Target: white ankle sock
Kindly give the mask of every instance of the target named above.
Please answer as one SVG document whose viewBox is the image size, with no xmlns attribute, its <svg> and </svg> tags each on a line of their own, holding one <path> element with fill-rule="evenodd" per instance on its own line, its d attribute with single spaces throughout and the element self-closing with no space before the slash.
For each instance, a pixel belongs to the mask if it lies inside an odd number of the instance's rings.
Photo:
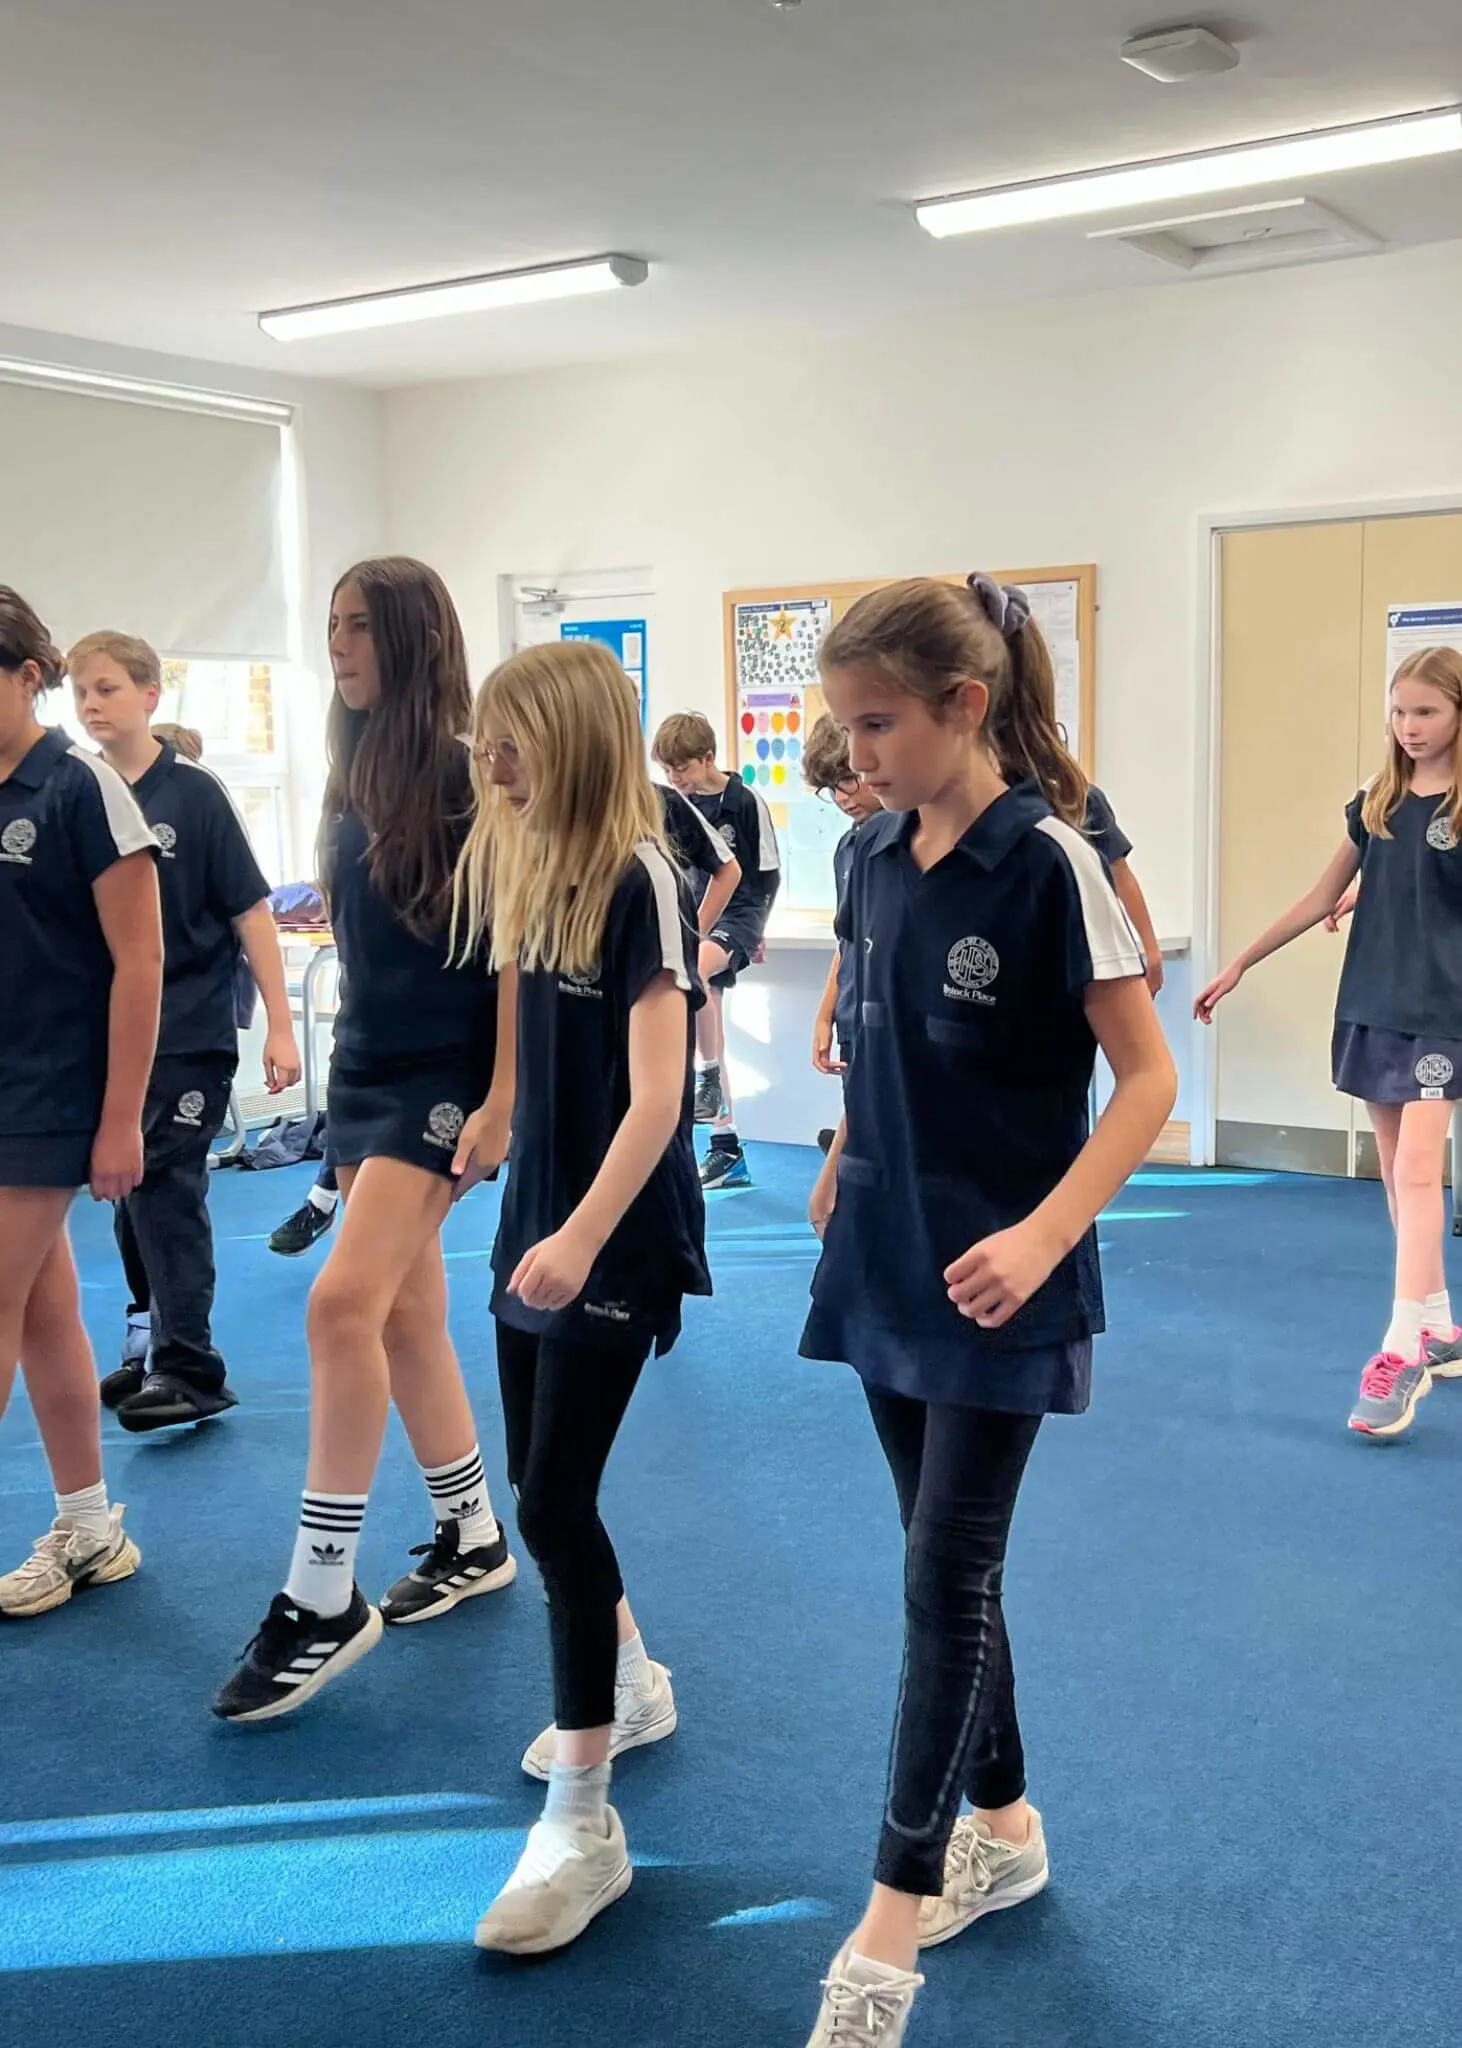
<svg viewBox="0 0 1462 2048">
<path fill-rule="evenodd" d="M 324 1189 L 317 1185 L 310 1188 L 307 1201 L 328 1216 L 334 1214 L 340 1198 L 338 1189 Z"/>
<path fill-rule="evenodd" d="M 110 1507 L 105 1480 L 70 1494 L 55 1493 L 57 1518 L 62 1518 L 73 1527 L 100 1538 L 110 1535 Z"/>
<path fill-rule="evenodd" d="M 1421 1331 L 1425 1320 L 1426 1307 L 1423 1302 L 1398 1299 L 1394 1300 L 1391 1320 L 1382 1342 L 1382 1351 L 1400 1357 L 1409 1363 L 1416 1362 L 1420 1352 Z"/>
<path fill-rule="evenodd" d="M 598 1766 L 572 1766 L 555 1763 L 551 1766 L 543 1820 L 553 1823 L 590 1826 L 608 1834 L 607 1812 L 612 1769 L 608 1763 Z"/>
<path fill-rule="evenodd" d="M 864 1956 L 854 1948 L 849 1951 L 845 1968 L 850 1981 L 867 1985 L 886 1984 L 904 1985 L 914 1973 Z"/>
<path fill-rule="evenodd" d="M 1438 1292 L 1429 1294 L 1424 1305 L 1424 1327 L 1434 1335 L 1450 1337 L 1455 1329 L 1448 1290 L 1444 1288 Z"/>
<path fill-rule="evenodd" d="M 458 1524 L 461 1548 L 465 1550 L 488 1546 L 497 1540 L 498 1526 L 491 1504 L 478 1445 L 474 1443 L 467 1455 L 439 1468 L 422 1468 L 437 1522 L 454 1521 Z"/>
<path fill-rule="evenodd" d="M 637 1632 L 629 1641 L 620 1644 L 617 1655 L 616 1690 L 627 1690 L 642 1694 L 651 1691 L 653 1683 L 653 1674 L 641 1635 Z"/>
<path fill-rule="evenodd" d="M 343 1614 L 350 1605 L 354 1582 L 356 1558 L 368 1496 L 343 1496 L 306 1491 L 302 1497 L 301 1518 L 289 1574 L 283 1589 L 292 1602 L 325 1618 Z"/>
</svg>

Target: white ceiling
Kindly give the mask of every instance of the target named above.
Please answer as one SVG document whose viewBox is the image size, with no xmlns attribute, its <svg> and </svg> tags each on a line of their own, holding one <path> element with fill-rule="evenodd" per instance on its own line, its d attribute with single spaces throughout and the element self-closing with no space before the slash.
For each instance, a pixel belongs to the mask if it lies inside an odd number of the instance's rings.
<svg viewBox="0 0 1462 2048">
<path fill-rule="evenodd" d="M 763 0 L 413 0 L 0 0 L 0 321 L 136 346 L 383 385 L 678 347 L 710 336 L 768 341 L 778 327 L 841 327 L 894 315 L 1148 282 L 1201 289 L 1117 242 L 1088 243 L 1080 223 L 937 244 L 914 227 L 909 205 L 924 196 L 1462 100 L 1462 35 L 1457 0 L 1255 0 L 1243 16 L 1195 15 L 1243 45 L 1239 71 L 1185 87 L 1162 88 L 1117 62 L 1124 36 L 1189 17 L 1128 0 L 814 0 L 780 13 Z M 615 250 L 651 259 L 655 275 L 638 292 L 284 347 L 257 332 L 256 312 L 274 306 Z M 1317 181 L 1312 194 L 1394 243 L 1462 238 L 1462 169 L 1449 160 Z"/>
</svg>

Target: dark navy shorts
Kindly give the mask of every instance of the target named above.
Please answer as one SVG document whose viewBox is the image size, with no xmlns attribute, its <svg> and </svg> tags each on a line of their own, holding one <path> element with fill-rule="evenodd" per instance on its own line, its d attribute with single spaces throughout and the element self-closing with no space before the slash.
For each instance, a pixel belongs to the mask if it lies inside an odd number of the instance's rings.
<svg viewBox="0 0 1462 2048">
<path fill-rule="evenodd" d="M 1337 1090 L 1363 1101 L 1380 1104 L 1462 1100 L 1462 1040 L 1430 1036 L 1420 1037 L 1337 1021 L 1332 1038 L 1332 1076 Z"/>
<path fill-rule="evenodd" d="M 367 1065 L 331 1063 L 327 1103 L 328 1157 L 333 1167 L 350 1169 L 373 1157 L 391 1158 L 449 1179 L 463 1123 L 483 1104 L 491 1084 L 492 1067 L 470 1057 L 432 1056 L 384 1060 Z"/>
<path fill-rule="evenodd" d="M 0 1188 L 36 1188 L 74 1190 L 89 1182 L 93 1131 L 60 1133 L 0 1135 Z"/>
<path fill-rule="evenodd" d="M 721 918 L 706 936 L 708 940 L 724 949 L 731 957 L 725 970 L 710 977 L 711 986 L 721 989 L 734 987 L 738 977 L 750 965 L 764 934 L 763 922 L 753 916 L 726 916 Z"/>
</svg>

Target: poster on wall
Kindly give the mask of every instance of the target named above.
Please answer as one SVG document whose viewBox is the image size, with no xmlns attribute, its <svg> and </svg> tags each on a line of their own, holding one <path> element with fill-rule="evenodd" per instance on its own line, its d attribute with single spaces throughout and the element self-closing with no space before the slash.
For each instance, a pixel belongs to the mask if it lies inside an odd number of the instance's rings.
<svg viewBox="0 0 1462 2048">
<path fill-rule="evenodd" d="M 742 779 L 765 795 L 777 830 L 784 872 L 783 907 L 794 911 L 827 911 L 833 906 L 831 848 L 846 825 L 835 807 L 814 802 L 802 779 L 802 753 L 807 735 L 826 708 L 818 673 L 818 650 L 832 622 L 832 600 L 804 597 L 737 604 L 734 619 L 736 722 L 733 749 L 734 766 Z"/>
<path fill-rule="evenodd" d="M 609 648 L 629 676 L 638 693 L 642 729 L 647 726 L 648 712 L 646 649 L 647 645 L 646 621 L 642 618 L 598 621 L 565 621 L 559 626 L 562 640 L 589 640 L 598 642 Z"/>
<path fill-rule="evenodd" d="M 1462 651 L 1462 599 L 1454 602 L 1388 607 L 1384 688 L 1388 701 L 1390 682 L 1400 664 L 1411 655 L 1433 647 L 1443 646 Z"/>
</svg>

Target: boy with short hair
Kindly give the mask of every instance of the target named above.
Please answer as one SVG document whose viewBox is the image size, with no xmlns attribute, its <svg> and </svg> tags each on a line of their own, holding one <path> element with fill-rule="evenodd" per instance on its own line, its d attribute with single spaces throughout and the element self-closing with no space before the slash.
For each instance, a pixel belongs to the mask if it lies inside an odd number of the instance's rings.
<svg viewBox="0 0 1462 2048">
<path fill-rule="evenodd" d="M 842 911 L 852 865 L 854 843 L 863 824 L 883 808 L 877 794 L 851 768 L 847 735 L 833 717 L 824 713 L 809 734 L 803 754 L 803 779 L 816 797 L 834 803 L 850 824 L 833 851 L 837 911 Z M 837 942 L 814 1026 L 812 1057 L 815 1068 L 824 1074 L 842 1074 L 852 1063 L 857 1024 L 853 958 L 842 941 Z M 830 1129 L 819 1132 L 819 1148 L 826 1154 L 836 1133 Z M 837 1057 L 833 1053 L 834 1035 L 837 1041 Z"/>
<path fill-rule="evenodd" d="M 210 1327 L 215 1268 L 206 1197 L 209 1149 L 225 1118 L 238 1056 L 234 978 L 241 950 L 263 997 L 269 1023 L 263 1066 L 271 1094 L 295 1084 L 300 1072 L 280 949 L 261 874 L 241 820 L 218 778 L 150 729 L 162 693 L 160 659 L 146 641 L 105 631 L 80 641 L 67 658 L 79 720 L 107 761 L 127 781 L 159 844 L 164 951 L 161 1025 L 143 1116 L 143 1181 L 116 1207 L 118 1246 L 150 1299 L 150 1351 L 130 1335 L 122 1366 L 102 1380 L 101 1398 L 128 1431 L 141 1432 L 196 1423 L 236 1405 Z"/>
<path fill-rule="evenodd" d="M 651 755 L 676 791 L 691 802 L 736 858 L 742 876 L 723 912 L 702 938 L 699 965 L 709 1000 L 697 1015 L 698 1072 L 695 1121 L 713 1126 L 710 1147 L 700 1170 L 705 1190 L 749 1186 L 750 1176 L 736 1129 L 724 1051 L 723 994 L 760 955 L 767 922 L 780 882 L 780 858 L 770 810 L 758 790 L 717 766 L 715 732 L 703 715 L 688 712 L 671 715 L 657 729 Z"/>
</svg>

